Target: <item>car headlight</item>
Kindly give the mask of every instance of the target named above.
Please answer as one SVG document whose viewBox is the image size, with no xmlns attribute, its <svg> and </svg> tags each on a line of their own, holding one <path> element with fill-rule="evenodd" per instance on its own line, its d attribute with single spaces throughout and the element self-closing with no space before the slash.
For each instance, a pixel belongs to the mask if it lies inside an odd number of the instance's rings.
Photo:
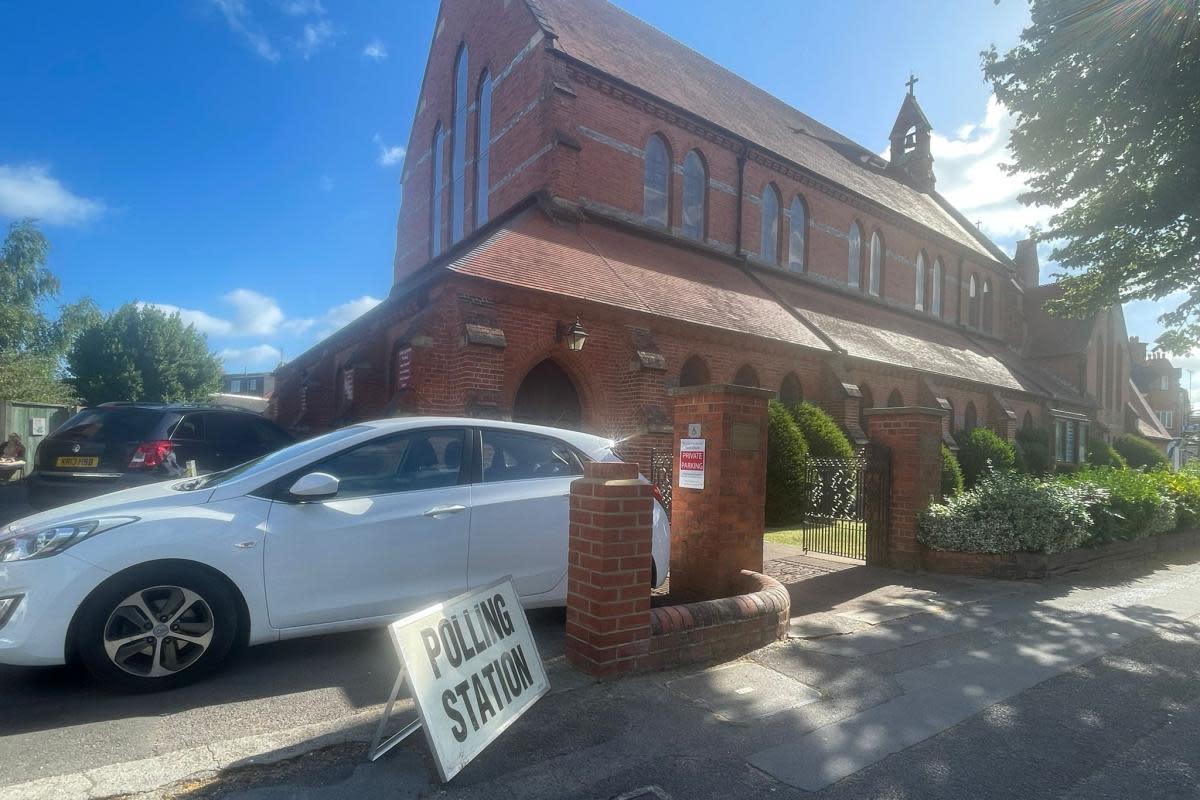
<svg viewBox="0 0 1200 800">
<path fill-rule="evenodd" d="M 138 517 L 112 517 L 71 522 L 40 528 L 21 529 L 11 525 L 0 530 L 0 562 L 14 562 L 46 557 L 56 554 L 92 535 L 136 521 Z"/>
</svg>

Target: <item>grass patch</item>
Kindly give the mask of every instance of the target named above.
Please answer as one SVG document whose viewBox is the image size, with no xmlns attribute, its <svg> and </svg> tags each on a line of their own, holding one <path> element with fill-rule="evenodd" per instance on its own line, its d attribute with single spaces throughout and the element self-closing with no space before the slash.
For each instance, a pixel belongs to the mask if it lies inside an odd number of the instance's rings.
<svg viewBox="0 0 1200 800">
<path fill-rule="evenodd" d="M 855 558 L 865 558 L 866 536 L 865 522 L 846 520 L 831 524 L 816 524 L 766 529 L 763 540 L 774 543 L 805 547 L 808 551 L 839 555 Z"/>
</svg>

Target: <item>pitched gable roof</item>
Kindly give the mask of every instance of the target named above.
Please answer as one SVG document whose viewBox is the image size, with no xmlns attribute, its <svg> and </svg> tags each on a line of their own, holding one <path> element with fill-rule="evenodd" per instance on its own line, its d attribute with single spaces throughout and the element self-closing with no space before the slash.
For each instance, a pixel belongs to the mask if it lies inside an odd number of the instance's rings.
<svg viewBox="0 0 1200 800">
<path fill-rule="evenodd" d="M 1044 306 L 1047 301 L 1061 297 L 1062 287 L 1052 283 L 1026 289 L 1024 295 L 1024 309 L 1027 322 L 1026 355 L 1033 358 L 1041 358 L 1063 355 L 1086 353 L 1098 316 L 1081 319 L 1072 319 L 1053 316 L 1047 312 Z"/>
<path fill-rule="evenodd" d="M 525 0 L 544 31 L 555 39 L 556 50 L 702 118 L 913 221 L 990 260 L 1008 261 L 1007 257 L 947 209 L 939 195 L 920 192 L 884 174 L 874 153 L 605 0 Z"/>
</svg>

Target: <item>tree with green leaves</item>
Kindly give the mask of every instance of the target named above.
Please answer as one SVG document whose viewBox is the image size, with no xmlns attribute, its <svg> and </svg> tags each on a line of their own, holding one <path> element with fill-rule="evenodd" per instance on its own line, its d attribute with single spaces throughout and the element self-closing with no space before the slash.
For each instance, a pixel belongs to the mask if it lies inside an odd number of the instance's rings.
<svg viewBox="0 0 1200 800">
<path fill-rule="evenodd" d="M 94 302 L 87 299 L 61 307 L 57 320 L 46 317 L 43 308 L 59 294 L 59 281 L 47 267 L 50 244 L 31 219 L 11 223 L 0 249 L 0 399 L 39 402 L 69 403 L 75 401 L 70 387 L 62 381 L 61 359 L 79 332 L 97 321 L 101 315 Z"/>
<path fill-rule="evenodd" d="M 984 54 L 983 71 L 999 99 L 1016 117 L 1009 145 L 1014 161 L 1007 168 L 1028 178 L 1028 189 L 1021 201 L 1059 209 L 1036 238 L 1058 244 L 1050 256 L 1065 268 L 1063 296 L 1050 305 L 1052 313 L 1085 318 L 1120 301 L 1163 298 L 1183 288 L 1188 294 L 1182 304 L 1159 319 L 1166 329 L 1157 344 L 1180 355 L 1200 342 L 1200 123 L 1200 0 L 1031 0 L 1031 25 L 1022 32 L 1020 44 L 1001 56 L 994 47 Z"/>
<path fill-rule="evenodd" d="M 172 402 L 202 400 L 221 388 L 222 363 L 209 351 L 206 337 L 190 325 L 184 325 L 177 312 L 169 315 L 154 307 L 130 303 L 124 306 L 78 335 L 67 357 L 72 384 L 80 397 L 90 405 L 108 401 Z"/>
</svg>

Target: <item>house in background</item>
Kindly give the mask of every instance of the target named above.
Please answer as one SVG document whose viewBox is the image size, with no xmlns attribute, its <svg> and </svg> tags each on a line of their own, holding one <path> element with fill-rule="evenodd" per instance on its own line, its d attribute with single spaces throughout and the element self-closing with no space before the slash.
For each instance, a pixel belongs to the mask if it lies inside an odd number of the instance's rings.
<svg viewBox="0 0 1200 800">
<path fill-rule="evenodd" d="M 1182 380 L 1183 370 L 1173 365 L 1169 358 L 1159 352 L 1147 354 L 1147 344 L 1133 337 L 1130 341 L 1133 381 L 1144 395 L 1149 406 L 1174 443 L 1168 453 L 1178 466 L 1184 454 L 1181 446 L 1186 427 L 1190 421 L 1190 395 Z"/>
<path fill-rule="evenodd" d="M 223 376 L 222 385 L 222 393 L 226 394 L 250 396 L 269 399 L 274 390 L 275 384 L 275 378 L 273 372 L 260 372 L 252 373 L 244 372 L 239 374 L 227 373 Z"/>
</svg>

